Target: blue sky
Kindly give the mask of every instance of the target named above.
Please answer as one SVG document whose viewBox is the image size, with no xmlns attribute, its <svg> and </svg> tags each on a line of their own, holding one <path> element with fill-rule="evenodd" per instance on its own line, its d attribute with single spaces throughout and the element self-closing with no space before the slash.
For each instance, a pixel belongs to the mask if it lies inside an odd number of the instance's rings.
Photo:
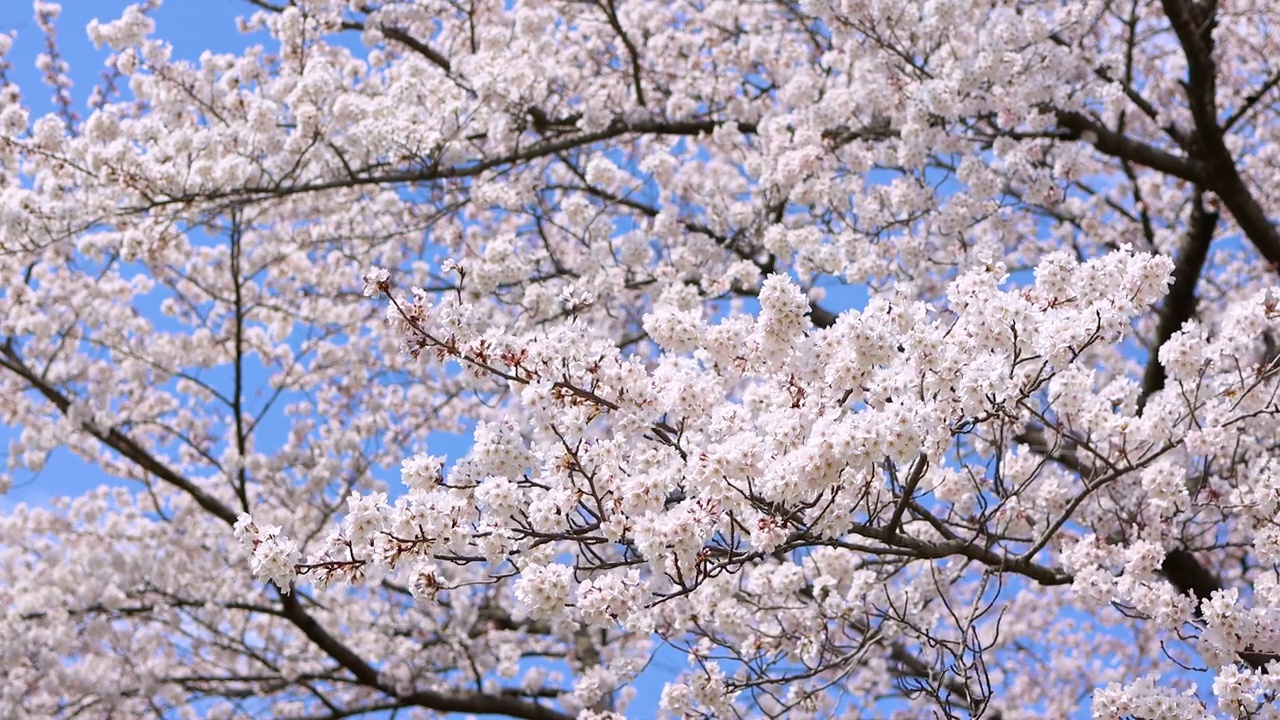
<svg viewBox="0 0 1280 720">
<path fill-rule="evenodd" d="M 176 58 L 196 59 L 204 49 L 226 52 L 246 47 L 246 38 L 236 31 L 235 17 L 247 14 L 248 5 L 240 0 L 171 0 L 150 15 L 157 21 L 157 34 L 174 44 Z M 86 91 L 100 72 L 107 51 L 94 49 L 83 28 L 94 18 L 104 22 L 119 16 L 124 8 L 134 3 L 123 0 L 65 0 L 58 26 L 62 52 L 72 65 L 72 75 L 77 81 L 77 91 Z M 36 55 L 43 50 L 44 39 L 34 19 L 30 2 L 11 0 L 0 5 L 0 30 L 18 32 L 11 58 L 15 66 L 15 79 L 25 86 L 38 81 L 40 75 L 34 65 Z M 43 99 L 33 104 L 39 109 L 43 103 Z M 29 100 L 36 100 L 36 94 L 28 94 Z"/>
</svg>

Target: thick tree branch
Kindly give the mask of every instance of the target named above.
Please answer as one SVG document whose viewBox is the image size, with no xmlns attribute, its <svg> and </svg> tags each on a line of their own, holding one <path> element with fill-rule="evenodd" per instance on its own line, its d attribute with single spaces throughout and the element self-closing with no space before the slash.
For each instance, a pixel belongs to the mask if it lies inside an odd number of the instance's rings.
<svg viewBox="0 0 1280 720">
<path fill-rule="evenodd" d="M 1202 273 L 1219 217 L 1217 211 L 1205 209 L 1203 191 L 1198 188 L 1193 197 L 1189 225 L 1176 261 L 1172 285 L 1165 299 L 1154 340 L 1147 361 L 1138 402 L 1141 409 L 1149 397 L 1163 388 L 1166 376 L 1165 371 L 1158 358 L 1160 348 L 1194 315 L 1197 303 L 1196 288 Z"/>
<path fill-rule="evenodd" d="M 411 49 L 448 74 L 452 73 L 452 66 L 449 60 L 443 55 L 429 46 L 413 37 L 403 30 L 395 27 L 384 26 L 379 29 L 385 37 L 400 43 Z"/>
<path fill-rule="evenodd" d="M 1245 234 L 1262 255 L 1276 270 L 1280 272 L 1280 233 L 1247 186 L 1225 141 L 1224 129 L 1218 122 L 1216 92 L 1216 65 L 1213 58 L 1216 3 L 1190 0 L 1162 0 L 1162 5 L 1183 49 L 1188 68 L 1188 76 L 1184 84 L 1188 105 L 1195 123 L 1196 156 L 1204 165 L 1201 184 L 1215 192 Z"/>
<path fill-rule="evenodd" d="M 1193 183 L 1203 183 L 1209 168 L 1196 159 L 1176 156 L 1112 130 L 1080 113 L 1068 111 L 1056 111 L 1056 116 L 1059 127 L 1066 131 L 1070 139 L 1079 139 L 1089 143 L 1104 154 L 1153 169 Z"/>
</svg>

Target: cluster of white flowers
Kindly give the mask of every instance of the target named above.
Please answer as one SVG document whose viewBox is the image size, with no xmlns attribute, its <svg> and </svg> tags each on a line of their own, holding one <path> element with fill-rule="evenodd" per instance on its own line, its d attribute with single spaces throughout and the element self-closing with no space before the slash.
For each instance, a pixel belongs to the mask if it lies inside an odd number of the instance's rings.
<svg viewBox="0 0 1280 720">
<path fill-rule="evenodd" d="M 563 564 L 552 563 L 544 565 L 529 565 L 523 569 L 520 579 L 515 583 L 514 592 L 526 609 L 535 617 L 554 617 L 562 612 L 568 603 L 572 587 L 572 568 Z"/>
<path fill-rule="evenodd" d="M 276 584 L 280 589 L 287 592 L 291 586 L 296 576 L 296 567 L 300 559 L 299 549 L 295 543 L 281 535 L 281 526 L 268 526 L 260 527 L 254 523 L 250 515 L 246 513 L 240 516 L 235 525 L 235 536 L 242 546 L 251 552 L 251 566 L 255 575 Z"/>
</svg>

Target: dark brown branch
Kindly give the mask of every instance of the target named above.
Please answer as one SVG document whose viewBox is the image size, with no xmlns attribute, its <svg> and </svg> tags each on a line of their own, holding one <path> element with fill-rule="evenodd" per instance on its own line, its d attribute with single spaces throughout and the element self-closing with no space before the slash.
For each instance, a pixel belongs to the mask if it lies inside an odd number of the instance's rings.
<svg viewBox="0 0 1280 720">
<path fill-rule="evenodd" d="M 1146 116 L 1153 122 L 1160 123 L 1160 111 L 1134 87 L 1132 81 L 1133 74 L 1132 70 L 1133 56 L 1135 48 L 1138 19 L 1135 13 L 1131 13 L 1125 24 L 1129 32 L 1129 37 L 1125 44 L 1126 58 L 1124 79 L 1119 82 L 1105 66 L 1094 67 L 1094 75 L 1108 83 L 1118 83 L 1123 87 L 1126 97 Z M 1185 132 L 1170 121 L 1160 128 L 1183 149 L 1189 149 L 1191 141 Z M 1060 46 L 1069 48 L 1073 45 L 1055 32 L 1048 39 Z M 1122 122 L 1119 130 L 1124 131 Z"/>
<path fill-rule="evenodd" d="M 446 73 L 452 73 L 451 62 L 443 55 L 426 44 L 421 42 L 404 31 L 395 27 L 381 27 L 379 29 L 385 37 L 404 45 L 421 55 Z"/>
<path fill-rule="evenodd" d="M 642 107 L 646 105 L 642 81 L 640 57 L 640 52 L 622 27 L 617 15 L 613 0 L 598 0 L 597 4 L 606 15 L 608 22 L 623 44 L 629 56 L 631 77 L 637 104 Z"/>
<path fill-rule="evenodd" d="M 1216 68 L 1212 57 L 1214 44 L 1212 32 L 1217 20 L 1213 17 L 1213 7 L 1191 0 L 1161 0 L 1162 7 L 1184 51 L 1188 68 L 1188 77 L 1184 84 L 1190 111 L 1196 125 L 1196 140 L 1203 144 L 1211 144 L 1215 140 L 1221 140 L 1222 132 L 1217 122 L 1216 95 Z"/>
<path fill-rule="evenodd" d="M 1082 114 L 1068 111 L 1056 111 L 1056 116 L 1059 127 L 1066 131 L 1068 139 L 1079 139 L 1089 143 L 1104 154 L 1138 164 L 1193 183 L 1203 183 L 1208 169 L 1203 163 L 1195 159 L 1173 155 L 1160 149 L 1111 130 Z"/>
<path fill-rule="evenodd" d="M 1208 176 L 1208 187 L 1213 189 L 1245 235 L 1274 269 L 1280 270 L 1280 233 L 1246 185 L 1223 144 L 1220 149 L 1221 155 L 1215 158 Z"/>
<path fill-rule="evenodd" d="M 1138 402 L 1140 408 L 1145 406 L 1147 399 L 1156 392 L 1163 389 L 1166 377 L 1165 371 L 1158 358 L 1160 348 L 1194 315 L 1197 303 L 1196 288 L 1200 279 L 1219 217 L 1216 210 L 1206 210 L 1203 200 L 1203 190 L 1198 189 L 1193 197 L 1189 225 L 1176 261 L 1172 285 L 1164 301 L 1154 341 L 1151 348 L 1145 370 Z"/>
<path fill-rule="evenodd" d="M 248 473 L 243 461 L 248 455 L 248 431 L 245 425 L 243 402 L 245 359 L 244 343 L 246 310 L 243 294 L 244 279 L 241 274 L 243 228 L 241 214 L 237 207 L 231 210 L 231 226 L 229 236 L 230 271 L 233 290 L 233 386 L 231 398 L 236 447 L 240 460 L 236 475 L 235 490 L 243 512 L 249 512 L 248 487 Z"/>
<path fill-rule="evenodd" d="M 984 717 L 990 720 L 1001 720 L 1003 714 L 998 711 L 985 712 L 990 698 L 975 696 L 962 679 L 953 676 L 938 678 L 936 673 L 931 667 L 909 652 L 899 643 L 893 643 L 890 647 L 890 658 L 897 666 L 898 672 L 914 677 L 939 683 L 940 689 L 944 689 L 957 697 L 962 698 L 967 709 L 972 713 L 972 718 Z"/>
<path fill-rule="evenodd" d="M 1209 598 L 1213 592 L 1224 589 L 1223 583 L 1211 572 L 1187 549 L 1176 548 L 1167 553 L 1161 567 L 1161 574 L 1180 592 L 1201 600 Z M 1048 445 L 1043 428 L 1033 427 L 1018 435 L 1015 439 L 1029 446 L 1032 451 L 1051 459 L 1078 474 L 1085 476 L 1086 471 L 1080 464 L 1073 448 L 1064 443 L 1062 447 L 1055 448 Z M 1269 662 L 1280 657 L 1262 653 L 1240 652 L 1241 659 L 1253 668 L 1261 669 Z M 1202 609 L 1197 601 L 1194 610 L 1196 617 L 1202 617 Z"/>
<path fill-rule="evenodd" d="M 817 328 L 829 328 L 834 325 L 838 317 L 835 313 L 827 310 L 816 303 L 816 301 L 810 301 L 810 309 L 809 316 L 813 324 Z"/>
<path fill-rule="evenodd" d="M 894 509 L 891 517 L 886 527 L 886 531 L 890 537 L 897 535 L 902 516 L 905 512 L 920 481 L 923 477 L 929 464 L 926 456 L 922 452 L 915 460 L 908 471 L 908 475 L 903 485 L 900 498 Z"/>
<path fill-rule="evenodd" d="M 1196 156 L 1204 164 L 1203 185 L 1217 194 L 1244 233 L 1263 256 L 1276 270 L 1280 272 L 1280 234 L 1250 190 L 1236 165 L 1235 159 L 1225 143 L 1223 127 L 1218 123 L 1216 96 L 1216 66 L 1213 59 L 1213 30 L 1216 25 L 1216 2 L 1197 3 L 1190 0 L 1162 0 L 1162 5 L 1186 57 L 1188 73 L 1184 86 L 1190 111 L 1195 122 Z"/>
<path fill-rule="evenodd" d="M 106 429 L 95 425 L 86 425 L 83 429 L 97 439 L 157 478 L 174 486 L 192 497 L 202 508 L 231 526 L 237 521 L 238 513 L 202 489 L 155 458 L 131 438 L 115 428 Z M 26 380 L 38 393 L 51 403 L 65 416 L 69 411 L 73 403 L 68 397 L 25 365 L 12 346 L 10 341 L 0 347 L 0 367 L 7 369 Z"/>
<path fill-rule="evenodd" d="M 376 28 L 384 37 L 404 45 L 425 58 L 433 64 L 442 69 L 446 73 L 452 73 L 451 63 L 445 56 L 401 29 L 393 26 L 383 26 Z M 265 10 L 277 13 L 283 12 L 287 7 L 271 3 L 264 0 L 245 0 L 250 4 Z M 349 31 L 362 31 L 366 29 L 366 23 L 350 21 L 342 21 L 342 29 Z"/>
</svg>

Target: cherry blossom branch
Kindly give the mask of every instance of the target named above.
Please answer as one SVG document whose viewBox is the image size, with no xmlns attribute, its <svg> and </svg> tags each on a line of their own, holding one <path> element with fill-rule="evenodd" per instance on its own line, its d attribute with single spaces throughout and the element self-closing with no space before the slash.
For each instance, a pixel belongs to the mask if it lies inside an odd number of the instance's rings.
<svg viewBox="0 0 1280 720">
<path fill-rule="evenodd" d="M 892 536 L 897 533 L 900 521 L 907 508 L 918 485 L 928 468 L 929 464 L 927 457 L 922 453 L 917 457 L 908 470 L 906 478 L 902 484 L 901 495 L 885 528 L 887 535 Z"/>
<path fill-rule="evenodd" d="M 140 468 L 181 490 L 195 500 L 202 508 L 228 525 L 234 525 L 238 516 L 236 512 L 190 481 L 161 462 L 141 447 L 138 443 L 116 428 L 103 428 L 96 425 L 86 425 L 82 429 L 135 464 Z M 68 415 L 73 403 L 71 399 L 25 365 L 9 339 L 0 348 L 0 366 L 22 378 L 34 389 L 57 408 L 64 417 Z"/>
<path fill-rule="evenodd" d="M 279 592 L 277 596 L 286 617 L 313 643 L 349 671 L 364 684 L 379 689 L 403 703 L 443 712 L 450 712 L 503 715 L 530 720 L 571 720 L 572 715 L 513 696 L 497 696 L 476 692 L 441 693 L 432 691 L 417 691 L 403 695 L 383 681 L 376 669 L 321 627 L 301 606 L 296 594 Z"/>
<path fill-rule="evenodd" d="M 1229 132 L 1239 123 L 1267 97 L 1273 89 L 1280 85 L 1280 70 L 1272 74 L 1252 92 L 1248 95 L 1242 104 L 1222 122 L 1223 133 Z"/>
<path fill-rule="evenodd" d="M 428 691 L 418 691 L 405 695 L 383 682 L 376 670 L 322 627 L 301 605 L 297 594 L 277 592 L 282 614 L 315 645 L 349 671 L 364 684 L 381 690 L 407 704 L 443 711 L 503 714 L 530 720 L 569 720 L 571 716 L 549 708 L 512 697 L 496 697 L 480 693 L 446 694 Z M 130 438 L 115 428 L 106 429 L 89 425 L 84 430 L 146 471 L 188 494 L 206 511 L 230 525 L 235 525 L 239 514 L 159 461 Z M 20 376 L 64 414 L 68 413 L 72 403 L 66 396 L 26 367 L 15 352 L 11 340 L 0 346 L 0 366 Z"/>
<path fill-rule="evenodd" d="M 233 210 L 231 214 L 231 226 L 229 234 L 230 252 L 229 270 L 234 294 L 232 311 L 233 315 L 232 339 L 233 345 L 233 384 L 231 392 L 231 411 L 233 415 L 236 448 L 241 459 L 236 470 L 236 491 L 243 512 L 249 512 L 248 475 L 243 460 L 248 454 L 248 432 L 245 426 L 244 411 L 242 407 L 245 378 L 245 353 L 244 340 L 246 308 L 243 293 L 243 278 L 241 272 L 241 263 L 243 232 L 242 220 L 239 211 Z"/>
<path fill-rule="evenodd" d="M 380 173 L 381 166 L 357 171 L 345 178 L 287 184 L 284 179 L 272 185 L 250 185 L 232 190 L 207 191 L 152 199 L 147 205 L 130 208 L 129 212 L 141 212 L 176 204 L 183 205 L 198 201 L 214 202 L 230 200 L 252 202 L 303 194 L 374 185 L 396 185 L 433 182 L 439 180 L 477 177 L 488 171 L 552 156 L 565 151 L 635 134 L 678 137 L 694 137 L 712 132 L 718 127 L 732 125 L 745 135 L 756 132 L 755 124 L 738 121 L 686 120 L 672 121 L 653 119 L 631 121 L 619 118 L 610 123 L 605 129 L 539 141 L 524 149 L 463 164 L 441 167 L 433 165 L 425 169 Z"/>
<path fill-rule="evenodd" d="M 622 42 L 627 51 L 630 62 L 631 79 L 637 105 L 642 107 L 646 105 L 642 79 L 642 66 L 639 50 L 623 28 L 618 18 L 616 8 L 613 0 L 594 0 L 596 5 L 604 12 L 610 26 Z"/>
<path fill-rule="evenodd" d="M 389 292 L 390 287 L 384 280 L 379 286 L 379 291 L 388 294 L 390 301 L 405 323 L 411 327 L 424 344 L 416 350 L 430 346 L 450 357 L 511 383 L 527 385 L 539 378 L 520 376 L 518 361 L 510 367 L 517 372 L 509 372 L 493 365 L 483 358 L 474 357 L 461 351 L 454 342 L 439 339 L 421 325 Z M 621 405 L 562 379 L 552 381 L 553 387 L 564 392 L 592 403 L 607 410 L 619 410 Z M 652 424 L 651 429 L 655 437 L 661 442 L 684 454 L 678 443 L 679 429 L 661 421 Z"/>
</svg>

